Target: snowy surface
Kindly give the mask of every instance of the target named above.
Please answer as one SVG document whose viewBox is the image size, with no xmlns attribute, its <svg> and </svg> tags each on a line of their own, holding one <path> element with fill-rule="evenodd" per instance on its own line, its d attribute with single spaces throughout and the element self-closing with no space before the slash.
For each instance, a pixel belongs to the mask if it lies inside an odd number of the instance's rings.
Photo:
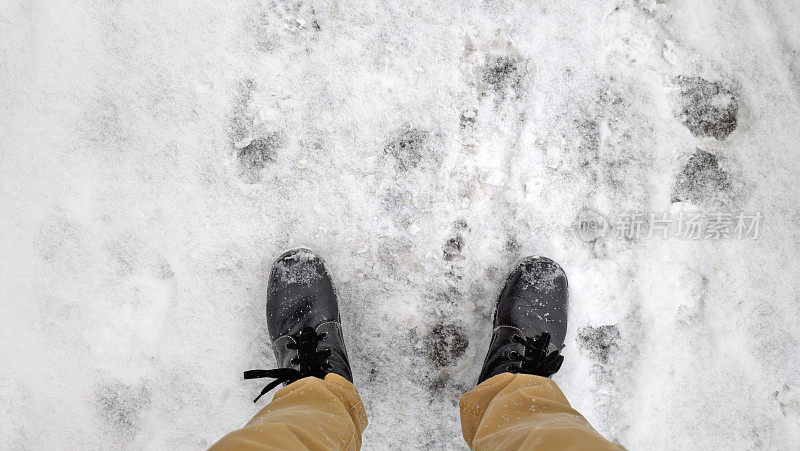
<svg viewBox="0 0 800 451">
<path fill-rule="evenodd" d="M 241 371 L 273 366 L 263 314 L 266 277 L 273 259 L 286 249 L 305 244 L 325 257 L 337 285 L 354 374 L 371 420 L 363 441 L 367 449 L 462 449 L 456 400 L 475 383 L 488 344 L 490 313 L 502 279 L 515 260 L 529 254 L 547 255 L 564 265 L 571 284 L 570 324 L 563 368 L 555 377 L 574 406 L 604 435 L 632 449 L 798 449 L 800 445 L 800 183 L 800 4 L 795 0 L 683 0 L 423 2 L 140 0 L 3 0 L 0 4 L 0 372 L 0 449 L 195 449 L 207 446 L 254 415 L 259 383 L 242 380 Z M 697 209 L 760 212 L 764 219 L 758 239 L 690 240 L 608 235 L 586 242 L 574 231 L 575 216 L 585 207 L 608 215 Z"/>
</svg>

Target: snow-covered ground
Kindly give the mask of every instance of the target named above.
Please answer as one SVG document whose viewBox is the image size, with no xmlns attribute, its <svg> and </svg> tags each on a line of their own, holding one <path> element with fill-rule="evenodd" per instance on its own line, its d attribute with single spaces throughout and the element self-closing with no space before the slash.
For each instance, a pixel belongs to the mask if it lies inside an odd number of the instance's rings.
<svg viewBox="0 0 800 451">
<path fill-rule="evenodd" d="M 463 449 L 456 400 L 475 383 L 489 339 L 491 310 L 504 276 L 516 259 L 532 253 L 549 256 L 563 264 L 571 284 L 570 325 L 562 370 L 554 377 L 576 408 L 603 434 L 631 449 L 798 449 L 800 445 L 800 156 L 800 4 L 795 0 L 685 0 L 418 2 L 147 0 L 2 0 L 0 9 L 0 449 L 198 449 L 243 423 L 262 406 L 251 403 L 262 383 L 242 380 L 242 370 L 273 367 L 263 313 L 266 278 L 273 259 L 287 248 L 308 245 L 326 258 L 337 285 L 355 378 L 371 420 L 363 441 L 367 449 Z M 576 216 L 669 213 L 673 218 L 698 210 L 760 216 L 758 235 L 720 239 L 659 238 L 618 226 L 590 237 L 576 231 Z"/>
</svg>

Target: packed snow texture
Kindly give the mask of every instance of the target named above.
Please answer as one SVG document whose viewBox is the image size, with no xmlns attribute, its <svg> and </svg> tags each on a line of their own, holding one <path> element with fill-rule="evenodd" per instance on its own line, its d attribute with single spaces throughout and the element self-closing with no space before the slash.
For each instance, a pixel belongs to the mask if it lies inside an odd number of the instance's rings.
<svg viewBox="0 0 800 451">
<path fill-rule="evenodd" d="M 492 308 L 504 277 L 515 261 L 529 254 L 546 255 L 562 264 L 570 281 L 570 321 L 563 368 L 554 377 L 570 401 L 603 435 L 631 449 L 800 449 L 800 228 L 800 126 L 800 4 L 794 0 L 683 0 L 420 2 L 142 0 L 0 1 L 0 215 L 2 315 L 0 321 L 0 449 L 194 449 L 206 447 L 247 421 L 264 403 L 252 404 L 262 382 L 242 380 L 242 370 L 274 367 L 264 316 L 266 282 L 273 260 L 286 249 L 307 245 L 325 258 L 337 287 L 353 373 L 371 422 L 364 436 L 365 449 L 462 449 L 457 400 L 475 384 L 489 341 Z M 764 217 L 758 239 L 690 240 L 611 235 L 582 240 L 573 221 L 584 207 L 606 214 L 699 209 L 760 212 Z"/>
</svg>

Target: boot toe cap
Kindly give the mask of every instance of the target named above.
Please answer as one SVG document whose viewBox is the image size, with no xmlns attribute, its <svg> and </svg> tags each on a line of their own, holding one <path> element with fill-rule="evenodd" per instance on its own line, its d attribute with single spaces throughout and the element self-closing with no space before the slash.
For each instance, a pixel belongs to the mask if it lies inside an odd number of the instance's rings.
<svg viewBox="0 0 800 451">
<path fill-rule="evenodd" d="M 315 327 L 322 322 L 338 320 L 338 306 L 332 281 L 322 258 L 311 250 L 304 248 L 300 248 L 283 253 L 274 263 L 270 277 L 267 300 L 267 319 L 272 339 L 288 333 L 294 333 L 306 326 Z"/>
<path fill-rule="evenodd" d="M 512 274 L 512 279 L 515 283 L 517 289 L 532 289 L 541 294 L 545 294 L 552 291 L 566 289 L 567 281 L 566 274 L 559 264 L 547 257 L 531 256 L 522 260 L 517 266 L 515 270 Z"/>
<path fill-rule="evenodd" d="M 509 277 L 498 302 L 494 326 L 513 326 L 532 336 L 547 331 L 553 336 L 553 343 L 559 347 L 565 338 L 567 323 L 568 293 L 567 277 L 560 265 L 546 257 L 531 256 L 524 259 L 517 265 Z"/>
</svg>

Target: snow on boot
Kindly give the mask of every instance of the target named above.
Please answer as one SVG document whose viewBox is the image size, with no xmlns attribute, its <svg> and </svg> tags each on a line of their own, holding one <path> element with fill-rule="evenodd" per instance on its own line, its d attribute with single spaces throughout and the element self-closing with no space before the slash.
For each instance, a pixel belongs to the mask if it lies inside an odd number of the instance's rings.
<svg viewBox="0 0 800 451">
<path fill-rule="evenodd" d="M 254 401 L 282 383 L 287 384 L 309 376 L 323 379 L 327 373 L 335 373 L 352 382 L 352 375 L 342 334 L 336 293 L 329 274 L 322 259 L 310 250 L 301 248 L 287 252 L 278 258 L 271 271 L 267 299 L 266 313 L 269 333 L 275 355 L 280 368 L 268 370 L 252 370 L 244 372 L 244 378 L 249 379 L 269 377 L 276 379 L 265 387 Z"/>
<path fill-rule="evenodd" d="M 503 372 L 522 373 L 548 377 L 557 372 L 563 361 L 563 357 L 558 353 L 563 347 L 567 326 L 568 285 L 566 276 L 562 268 L 552 260 L 542 257 L 529 257 L 520 262 L 508 277 L 497 303 L 494 316 L 492 340 L 480 375 L 478 383 Z"/>
</svg>

